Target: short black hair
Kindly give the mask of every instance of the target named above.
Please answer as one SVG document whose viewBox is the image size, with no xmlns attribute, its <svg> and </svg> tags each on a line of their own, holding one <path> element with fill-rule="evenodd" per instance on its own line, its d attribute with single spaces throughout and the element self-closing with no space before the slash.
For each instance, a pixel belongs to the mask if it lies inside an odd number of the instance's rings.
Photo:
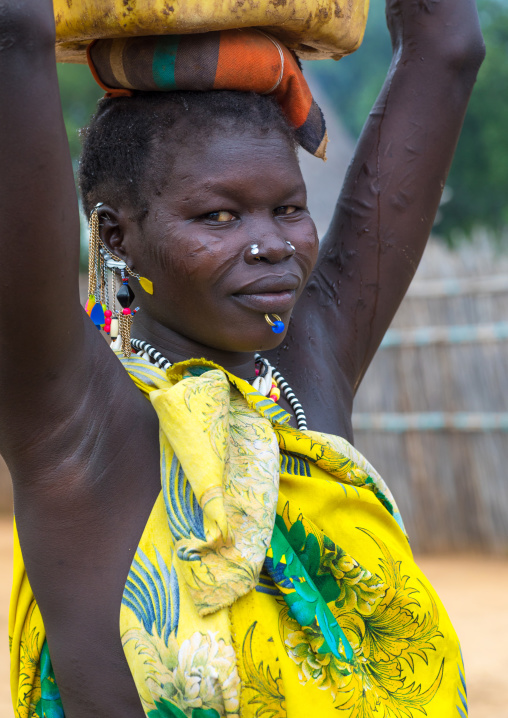
<svg viewBox="0 0 508 718">
<path fill-rule="evenodd" d="M 263 134 L 276 130 L 286 138 L 296 154 L 296 142 L 293 128 L 289 124 L 276 100 L 272 97 L 249 92 L 220 90 L 214 91 L 136 92 L 132 97 L 102 98 L 89 124 L 82 132 L 83 147 L 79 167 L 78 178 L 84 213 L 88 216 L 98 202 L 119 206 L 127 201 L 139 221 L 146 215 L 149 157 L 159 141 L 163 140 L 171 156 L 172 144 L 176 148 L 212 130 L 231 127 L 242 129 L 255 128 Z"/>
</svg>

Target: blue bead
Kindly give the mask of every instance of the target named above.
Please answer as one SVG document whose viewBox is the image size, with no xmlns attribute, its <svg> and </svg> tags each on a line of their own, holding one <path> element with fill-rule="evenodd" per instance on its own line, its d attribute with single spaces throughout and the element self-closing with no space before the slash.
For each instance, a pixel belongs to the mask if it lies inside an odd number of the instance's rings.
<svg viewBox="0 0 508 718">
<path fill-rule="evenodd" d="M 283 332 L 285 328 L 284 322 L 280 321 L 275 321 L 273 328 L 272 326 L 272 331 L 277 334 L 279 334 Z"/>
<path fill-rule="evenodd" d="M 93 308 L 90 316 L 92 321 L 96 326 L 100 327 L 105 322 L 105 318 L 104 311 L 102 305 L 97 301 Z"/>
</svg>

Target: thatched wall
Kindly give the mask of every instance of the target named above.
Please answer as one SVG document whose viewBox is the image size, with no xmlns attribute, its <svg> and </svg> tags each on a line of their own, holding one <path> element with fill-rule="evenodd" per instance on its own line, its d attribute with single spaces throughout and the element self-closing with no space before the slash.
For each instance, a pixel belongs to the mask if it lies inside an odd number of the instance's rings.
<svg viewBox="0 0 508 718">
<path fill-rule="evenodd" d="M 496 257 L 489 246 L 476 244 L 452 254 L 437 244 L 430 245 L 415 280 L 361 386 L 355 404 L 355 443 L 383 475 L 395 494 L 415 549 L 425 551 L 468 549 L 508 552 L 508 257 Z"/>
</svg>

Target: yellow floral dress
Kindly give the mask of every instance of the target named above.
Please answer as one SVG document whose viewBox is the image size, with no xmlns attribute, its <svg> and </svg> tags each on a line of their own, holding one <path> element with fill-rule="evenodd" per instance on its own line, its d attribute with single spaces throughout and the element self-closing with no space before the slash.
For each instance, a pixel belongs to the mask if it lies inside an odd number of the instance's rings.
<svg viewBox="0 0 508 718">
<path fill-rule="evenodd" d="M 140 358 L 121 359 L 133 380 L 151 401 L 160 419 L 161 492 L 155 503 L 133 561 L 124 590 L 119 621 L 125 654 L 147 718 L 307 718 L 311 716 L 346 718 L 465 718 L 467 707 L 463 667 L 458 640 L 441 602 L 414 562 L 396 503 L 380 475 L 347 441 L 335 436 L 289 428 L 287 413 L 242 380 L 203 359 L 180 363 L 164 372 Z M 45 640 L 44 626 L 24 570 L 17 542 L 10 623 L 13 699 L 16 718 L 65 717 Z"/>
</svg>

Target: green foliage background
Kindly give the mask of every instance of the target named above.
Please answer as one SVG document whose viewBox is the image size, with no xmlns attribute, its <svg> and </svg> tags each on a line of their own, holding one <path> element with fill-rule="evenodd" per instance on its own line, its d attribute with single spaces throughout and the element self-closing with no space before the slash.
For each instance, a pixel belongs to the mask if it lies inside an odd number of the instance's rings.
<svg viewBox="0 0 508 718">
<path fill-rule="evenodd" d="M 71 153 L 74 164 L 78 161 L 81 145 L 79 134 L 79 130 L 86 125 L 95 109 L 97 101 L 104 93 L 93 79 L 88 66 L 69 64 L 58 64 L 58 75 L 62 106 Z"/>
<path fill-rule="evenodd" d="M 483 226 L 499 232 L 508 225 L 508 204 L 506 197 L 508 190 L 508 0 L 477 0 L 487 49 L 487 57 L 480 71 L 448 182 L 453 192 L 451 201 L 443 206 L 439 233 L 451 240 L 457 236 L 456 229 L 467 235 L 474 226 Z M 391 58 L 391 46 L 384 18 L 384 1 L 371 0 L 371 8 L 364 43 L 359 51 L 337 63 L 332 61 L 314 62 L 311 69 L 326 89 L 333 101 L 342 120 L 350 131 L 357 137 L 382 84 Z M 87 66 L 59 65 L 59 77 L 64 115 L 74 162 L 78 160 L 80 144 L 78 130 L 87 123 L 102 92 L 93 80 Z"/>
</svg>

